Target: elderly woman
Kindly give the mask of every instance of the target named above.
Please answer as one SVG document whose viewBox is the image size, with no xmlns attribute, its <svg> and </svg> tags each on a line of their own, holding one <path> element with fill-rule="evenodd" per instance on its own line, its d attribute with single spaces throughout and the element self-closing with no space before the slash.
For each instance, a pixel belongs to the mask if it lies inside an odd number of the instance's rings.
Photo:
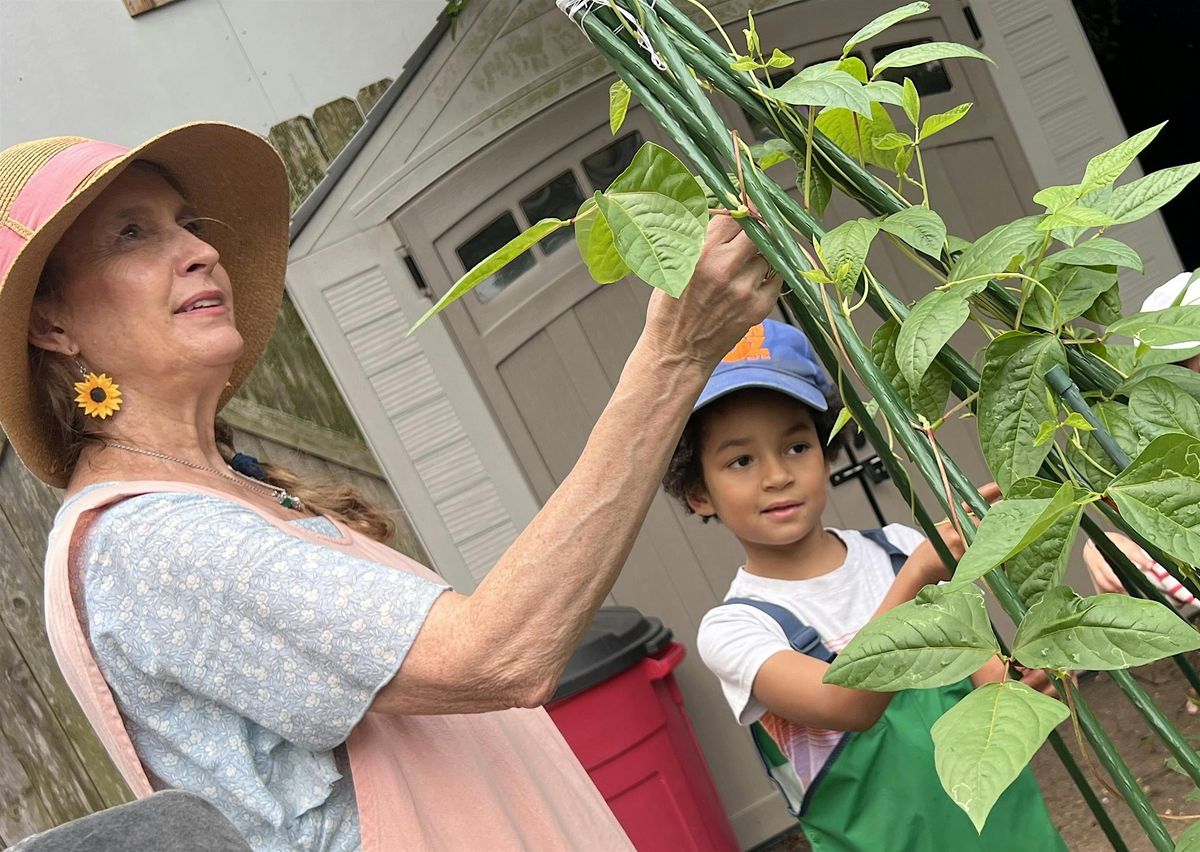
<svg viewBox="0 0 1200 852">
<path fill-rule="evenodd" d="M 751 243 L 730 218 L 714 219 L 692 284 L 678 301 L 655 292 L 644 329 L 575 469 L 472 595 L 456 594 L 428 571 L 377 542 L 389 532 L 385 516 L 343 491 L 311 487 L 275 468 L 237 461 L 219 439 L 215 418 L 264 350 L 282 294 L 287 248 L 287 182 L 279 159 L 260 137 L 232 126 L 205 122 L 174 129 L 133 150 L 75 137 L 40 140 L 0 152 L 0 372 L 0 424 L 29 470 L 67 493 L 47 553 L 47 616 L 51 640 L 69 683 L 127 781 L 139 796 L 160 788 L 190 789 L 218 805 L 257 850 L 627 848 L 628 840 L 542 709 L 571 652 L 623 565 L 690 408 L 717 360 L 772 306 L 776 293 Z"/>
</svg>

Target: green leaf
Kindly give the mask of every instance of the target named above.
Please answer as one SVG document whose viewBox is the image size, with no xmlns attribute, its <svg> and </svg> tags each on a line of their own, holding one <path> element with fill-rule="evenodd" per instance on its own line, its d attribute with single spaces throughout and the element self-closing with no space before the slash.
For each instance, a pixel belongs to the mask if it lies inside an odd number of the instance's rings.
<svg viewBox="0 0 1200 852">
<path fill-rule="evenodd" d="M 945 411 L 951 385 L 951 376 L 945 368 L 934 362 L 926 372 L 919 387 L 914 391 L 900 371 L 896 359 L 897 339 L 901 325 L 894 319 L 883 323 L 875 333 L 871 341 L 871 352 L 873 360 L 887 379 L 908 402 L 913 411 L 930 422 L 938 420 Z"/>
<path fill-rule="evenodd" d="M 766 170 L 779 163 L 788 161 L 797 153 L 790 143 L 785 140 L 777 138 L 771 138 L 762 143 L 751 146 L 750 151 L 752 156 L 756 158 L 761 169 Z"/>
<path fill-rule="evenodd" d="M 787 104 L 850 109 L 868 118 L 871 114 L 871 103 L 858 80 L 844 71 L 811 67 L 805 69 L 775 89 L 767 92 L 768 96 Z"/>
<path fill-rule="evenodd" d="M 960 257 L 973 243 L 958 236 L 948 234 L 947 239 L 947 248 L 951 255 L 956 255 Z"/>
<path fill-rule="evenodd" d="M 576 241 L 582 258 L 592 278 L 599 284 L 609 284 L 620 280 L 630 274 L 630 269 L 621 258 L 614 243 L 612 232 L 607 222 L 599 213 L 594 199 L 587 199 L 581 207 L 575 226 Z"/>
<path fill-rule="evenodd" d="M 547 218 L 539 221 L 475 265 L 432 307 L 413 325 L 408 334 L 417 330 L 429 319 L 457 300 L 526 251 L 543 238 L 569 224 L 568 222 L 554 218 Z"/>
<path fill-rule="evenodd" d="M 789 154 L 779 151 L 776 151 L 765 154 L 758 162 L 759 168 L 765 171 L 774 166 L 792 159 Z"/>
<path fill-rule="evenodd" d="M 1200 305 L 1172 307 L 1157 311 L 1134 314 L 1110 325 L 1108 330 L 1110 334 L 1118 334 L 1137 339 L 1150 346 L 1165 346 L 1185 343 L 1200 340 Z"/>
<path fill-rule="evenodd" d="M 807 270 L 797 270 L 800 275 L 806 279 L 815 283 L 824 285 L 833 283 L 823 269 L 816 268 Z"/>
<path fill-rule="evenodd" d="M 1050 588 L 1062 583 L 1071 549 L 1076 537 L 1083 510 L 1083 506 L 1077 505 L 1066 511 L 1026 548 L 1006 560 L 1005 569 L 1020 598 L 1028 605 L 1035 597 Z M 1061 487 L 1059 483 L 1031 477 L 1014 482 L 1007 493 L 1010 498 L 1052 499 Z"/>
<path fill-rule="evenodd" d="M 968 318 L 969 312 L 965 290 L 936 290 L 927 294 L 916 303 L 903 323 L 898 335 L 896 357 L 901 374 L 910 387 L 919 387 L 927 370 L 943 347 Z"/>
<path fill-rule="evenodd" d="M 794 64 L 794 58 L 784 53 L 776 47 L 766 62 L 766 67 L 777 68 L 787 68 Z"/>
<path fill-rule="evenodd" d="M 965 116 L 971 107 L 972 103 L 964 103 L 945 112 L 927 117 L 921 127 L 919 138 L 922 141 L 952 125 Z"/>
<path fill-rule="evenodd" d="M 1137 360 L 1137 347 L 1130 344 L 1100 343 L 1083 343 L 1081 348 L 1091 353 L 1105 362 L 1121 373 L 1127 375 L 1135 369 Z M 1106 324 L 1115 320 L 1101 320 L 1094 316 L 1102 301 L 1107 301 L 1107 293 L 1084 315 L 1089 319 Z"/>
<path fill-rule="evenodd" d="M 1064 420 L 1062 425 L 1076 430 L 1088 432 L 1095 431 L 1095 427 L 1081 414 L 1077 412 L 1071 412 Z"/>
<path fill-rule="evenodd" d="M 1007 498 L 993 505 L 984 516 L 977 530 L 975 538 L 960 561 L 950 585 L 954 587 L 970 584 L 1028 547 L 1049 529 L 1064 515 L 1074 510 L 1077 496 L 1070 483 L 1063 483 L 1053 497 L 1037 498 Z"/>
<path fill-rule="evenodd" d="M 1055 336 L 1022 332 L 1009 332 L 998 337 L 987 346 L 978 410 L 978 432 L 985 459 L 1002 492 L 1018 479 L 1036 474 L 1050 450 L 1050 445 L 1033 446 L 1042 422 L 1057 419 L 1055 403 L 1044 378 L 1052 366 L 1059 365 L 1066 369 L 1066 356 L 1062 345 Z"/>
<path fill-rule="evenodd" d="M 1043 206 L 1052 212 L 1068 206 L 1078 201 L 1083 193 L 1081 185 L 1064 185 L 1047 187 L 1038 191 L 1033 197 L 1034 202 Z"/>
<path fill-rule="evenodd" d="M 819 254 L 826 268 L 838 286 L 852 288 L 860 276 L 872 241 L 878 232 L 878 226 L 872 220 L 857 219 L 844 222 L 826 233 L 819 241 Z"/>
<path fill-rule="evenodd" d="M 855 46 L 881 33 L 900 21 L 929 11 L 929 3 L 921 1 L 909 3 L 903 6 L 883 14 L 877 17 L 857 31 L 845 44 L 843 50 L 843 56 L 850 53 Z"/>
<path fill-rule="evenodd" d="M 1096 300 L 1083 314 L 1083 318 L 1102 325 L 1108 325 L 1120 319 L 1123 311 L 1120 294 L 1119 283 L 1114 282 L 1113 286 L 1099 295 Z"/>
<path fill-rule="evenodd" d="M 1143 262 L 1135 250 L 1120 241 L 1106 237 L 1096 237 L 1075 247 L 1054 253 L 1046 258 L 1046 263 L 1063 265 L 1070 264 L 1081 266 L 1098 266 L 1109 265 L 1130 268 L 1143 272 Z"/>
<path fill-rule="evenodd" d="M 1151 377 L 1138 382 L 1130 393 L 1128 406 L 1134 426 L 1142 437 L 1149 440 L 1163 433 L 1181 433 L 1200 439 L 1200 401 L 1163 377 Z"/>
<path fill-rule="evenodd" d="M 1160 170 L 1115 188 L 1089 205 L 1102 210 L 1111 218 L 1114 225 L 1125 224 L 1136 221 L 1157 210 L 1170 201 L 1200 174 L 1200 162 Z"/>
<path fill-rule="evenodd" d="M 934 746 L 935 768 L 943 787 L 954 802 L 969 816 L 977 831 L 981 832 L 989 814 L 998 799 L 1028 763 L 1052 730 L 1071 715 L 1069 709 L 1060 702 L 1016 681 L 987 684 L 976 689 L 943 714 L 930 730 Z"/>
<path fill-rule="evenodd" d="M 993 61 L 988 57 L 979 51 L 964 45 L 948 42 L 928 42 L 899 49 L 887 55 L 874 66 L 872 77 L 878 77 L 881 72 L 890 68 L 910 67 L 950 58 L 972 58 L 981 59 L 988 62 Z"/>
<path fill-rule="evenodd" d="M 698 262 L 706 228 L 706 221 L 694 215 L 679 201 L 658 192 L 611 192 L 607 195 L 597 192 L 595 199 L 612 232 L 616 249 L 631 271 L 645 282 L 678 298 L 685 289 Z"/>
<path fill-rule="evenodd" d="M 1111 184 L 1124 173 L 1138 155 L 1158 134 L 1166 123 L 1166 121 L 1139 133 L 1112 148 L 1093 157 L 1087 164 L 1084 177 L 1081 185 L 1084 192 Z"/>
<path fill-rule="evenodd" d="M 874 102 L 891 104 L 903 107 L 903 88 L 894 82 L 885 80 L 867 82 L 864 87 L 864 91 L 869 99 Z"/>
<path fill-rule="evenodd" d="M 1026 307 L 1025 320 L 1032 326 L 1049 330 L 1054 330 L 1081 315 L 1093 305 L 1099 296 L 1112 288 L 1117 280 L 1116 273 L 1083 266 L 1067 266 L 1041 280 L 1045 289 L 1033 286 Z"/>
<path fill-rule="evenodd" d="M 1043 232 L 1050 232 L 1062 229 L 1077 228 L 1106 227 L 1115 223 L 1113 217 L 1105 211 L 1075 203 L 1048 214 L 1037 224 L 1037 230 Z"/>
<path fill-rule="evenodd" d="M 1081 438 L 1082 453 L 1071 444 L 1067 449 L 1068 459 L 1082 474 L 1090 486 L 1095 490 L 1103 489 L 1113 478 L 1119 466 L 1107 454 L 1092 433 Z M 1134 426 L 1128 408 L 1120 403 L 1106 401 L 1093 406 L 1093 411 L 1105 429 L 1131 458 L 1138 455 L 1148 442 L 1143 439 Z M 1103 467 L 1099 469 L 1087 456 Z"/>
<path fill-rule="evenodd" d="M 822 109 L 816 120 L 816 126 L 844 151 L 857 160 L 860 156 L 864 162 L 894 171 L 897 154 L 893 151 L 882 151 L 875 146 L 873 141 L 897 130 L 888 112 L 879 103 L 873 103 L 869 120 L 848 109 Z"/>
<path fill-rule="evenodd" d="M 1130 395 L 1137 384 L 1147 379 L 1157 377 L 1165 379 L 1200 401 L 1200 374 L 1189 369 L 1175 364 L 1165 364 L 1143 367 L 1138 369 L 1130 375 L 1128 379 L 1117 388 L 1117 393 Z"/>
<path fill-rule="evenodd" d="M 835 67 L 838 70 L 843 71 L 849 74 L 861 83 L 866 84 L 868 81 L 868 73 L 864 62 L 856 56 L 846 56 L 839 61 Z"/>
<path fill-rule="evenodd" d="M 1173 364 L 1181 364 L 1200 354 L 1200 345 L 1186 346 L 1180 348 L 1155 348 L 1139 347 L 1138 364 L 1143 366 Z"/>
<path fill-rule="evenodd" d="M 902 86 L 902 107 L 908 118 L 916 129 L 920 123 L 920 99 L 914 84 L 910 78 L 905 77 Z"/>
<path fill-rule="evenodd" d="M 748 13 L 748 28 L 743 30 L 748 52 L 753 56 L 757 56 L 761 55 L 761 43 L 757 32 L 752 13 Z"/>
<path fill-rule="evenodd" d="M 938 214 L 927 208 L 920 206 L 912 206 L 877 220 L 880 229 L 897 237 L 916 250 L 935 258 L 939 258 L 946 239 L 946 226 Z"/>
<path fill-rule="evenodd" d="M 951 591 L 944 586 L 926 586 L 915 598 L 871 619 L 841 652 L 825 673 L 824 682 L 853 688 L 887 692 L 913 688 L 933 688 L 954 683 L 973 673 L 999 652 L 998 646 L 989 622 L 981 591 L 971 586 Z"/>
<path fill-rule="evenodd" d="M 843 407 L 839 412 L 834 424 L 830 430 L 827 441 L 827 445 L 831 443 L 834 439 L 852 418 L 852 413 L 848 407 Z"/>
<path fill-rule="evenodd" d="M 876 139 L 875 146 L 881 150 L 890 150 L 904 148 L 913 144 L 913 139 L 906 134 L 901 132 L 889 133 Z"/>
<path fill-rule="evenodd" d="M 1059 424 L 1055 421 L 1044 421 L 1041 425 L 1033 443 L 1035 447 L 1041 446 L 1048 443 L 1052 440 L 1058 429 Z"/>
<path fill-rule="evenodd" d="M 672 153 L 656 144 L 647 142 L 637 152 L 629 165 L 609 186 L 607 193 L 632 192 L 648 192 L 662 194 L 681 204 L 695 217 L 702 220 L 706 225 L 708 218 L 708 202 L 704 190 L 682 162 Z"/>
<path fill-rule="evenodd" d="M 797 187 L 801 194 L 801 198 L 807 197 L 809 202 L 809 210 L 818 219 L 822 218 L 832 195 L 832 183 L 830 177 L 817 163 L 813 162 L 809 171 L 801 170 L 797 176 Z M 806 194 L 802 183 L 805 179 L 811 182 Z"/>
<path fill-rule="evenodd" d="M 630 89 L 623 79 L 618 79 L 610 85 L 609 94 L 609 100 L 610 132 L 615 136 L 619 131 L 625 120 L 631 96 Z"/>
<path fill-rule="evenodd" d="M 1156 602 L 1118 594 L 1106 594 L 1082 598 L 1065 586 L 1056 586 L 1043 594 L 1030 608 L 1019 626 L 1013 642 L 1013 656 L 1027 667 L 1060 670 L 1118 670 L 1146 664 L 1173 655 L 1200 649 L 1200 632 L 1177 616 L 1171 609 Z"/>
<path fill-rule="evenodd" d="M 749 56 L 740 56 L 730 63 L 731 70 L 742 72 L 745 71 L 754 71 L 762 67 L 761 63 Z"/>
<path fill-rule="evenodd" d="M 978 276 L 1006 271 L 1015 258 L 1025 256 L 1041 239 L 1036 226 L 1039 217 L 1029 216 L 1000 226 L 986 233 L 965 250 L 951 271 L 950 282 L 961 281 Z"/>
<path fill-rule="evenodd" d="M 1175 842 L 1175 852 L 1200 852 L 1200 822 L 1194 821 L 1179 837 Z M 1191 800 L 1197 800 L 1189 794 L 1188 798 Z"/>
<path fill-rule="evenodd" d="M 1166 434 L 1152 440 L 1126 470 L 1122 471 L 1107 487 L 1106 493 L 1116 504 L 1124 520 L 1144 537 L 1175 558 L 1192 565 L 1200 564 L 1200 440 L 1187 435 Z"/>
</svg>

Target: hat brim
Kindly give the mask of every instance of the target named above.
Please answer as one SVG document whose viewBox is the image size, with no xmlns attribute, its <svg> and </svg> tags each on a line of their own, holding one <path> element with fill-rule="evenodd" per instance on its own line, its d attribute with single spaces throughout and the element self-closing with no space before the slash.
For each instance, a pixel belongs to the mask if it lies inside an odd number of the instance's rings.
<svg viewBox="0 0 1200 852">
<path fill-rule="evenodd" d="M 44 426 L 49 415 L 38 406 L 29 369 L 28 324 L 32 303 L 47 258 L 68 228 L 88 206 L 134 161 L 151 161 L 171 175 L 187 201 L 204 215 L 232 226 L 230 238 L 219 233 L 212 239 L 232 283 L 236 323 L 245 345 L 219 403 L 223 407 L 247 377 L 269 341 L 283 296 L 288 250 L 288 181 L 281 159 L 265 139 L 245 129 L 218 122 L 200 122 L 173 128 L 97 168 L 23 246 L 0 286 L 0 370 L 0 421 L 13 448 L 30 471 L 52 486 L 65 487 L 71 474 L 63 447 L 56 446 Z"/>
<path fill-rule="evenodd" d="M 747 363 L 742 366 L 724 370 L 712 377 L 694 406 L 693 413 L 710 404 L 737 391 L 753 388 L 773 390 L 793 398 L 819 411 L 828 411 L 828 401 L 818 386 L 793 375 L 761 364 Z"/>
</svg>

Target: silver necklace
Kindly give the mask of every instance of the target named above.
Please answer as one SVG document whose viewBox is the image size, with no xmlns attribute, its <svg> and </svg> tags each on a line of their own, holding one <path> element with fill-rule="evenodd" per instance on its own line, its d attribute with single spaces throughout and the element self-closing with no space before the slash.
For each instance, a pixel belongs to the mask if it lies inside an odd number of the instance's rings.
<svg viewBox="0 0 1200 852">
<path fill-rule="evenodd" d="M 304 505 L 300 498 L 290 494 L 286 490 L 246 476 L 229 467 L 230 474 L 218 469 L 162 453 L 106 441 L 104 446 L 180 464 L 193 469 L 212 473 L 227 479 L 245 489 L 253 491 L 258 490 L 267 492 L 283 507 L 300 511 L 304 511 Z"/>
</svg>

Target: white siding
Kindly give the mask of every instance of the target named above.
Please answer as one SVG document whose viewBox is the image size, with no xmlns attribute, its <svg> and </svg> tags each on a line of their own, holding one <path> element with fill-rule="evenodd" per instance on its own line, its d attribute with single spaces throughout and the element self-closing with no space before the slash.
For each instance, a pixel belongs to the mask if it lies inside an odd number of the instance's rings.
<svg viewBox="0 0 1200 852">
<path fill-rule="evenodd" d="M 265 133 L 273 124 L 297 115 L 309 115 L 317 106 L 343 96 L 353 97 L 360 87 L 386 77 L 397 77 L 408 57 L 431 28 L 444 0 L 183 0 L 131 19 L 121 0 L 4 0 L 0 24 L 0 149 L 24 140 L 62 134 L 82 135 L 133 145 L 168 127 L 200 119 L 225 120 Z"/>
<path fill-rule="evenodd" d="M 468 592 L 482 579 L 536 511 L 536 502 L 443 328 L 435 321 L 413 336 L 406 335 L 415 317 L 426 309 L 429 301 L 419 294 L 397 256 L 395 232 L 386 226 L 294 262 L 289 270 L 289 290 L 340 385 L 354 402 L 356 415 L 389 480 L 412 517 L 434 565 L 456 588 Z"/>
</svg>

